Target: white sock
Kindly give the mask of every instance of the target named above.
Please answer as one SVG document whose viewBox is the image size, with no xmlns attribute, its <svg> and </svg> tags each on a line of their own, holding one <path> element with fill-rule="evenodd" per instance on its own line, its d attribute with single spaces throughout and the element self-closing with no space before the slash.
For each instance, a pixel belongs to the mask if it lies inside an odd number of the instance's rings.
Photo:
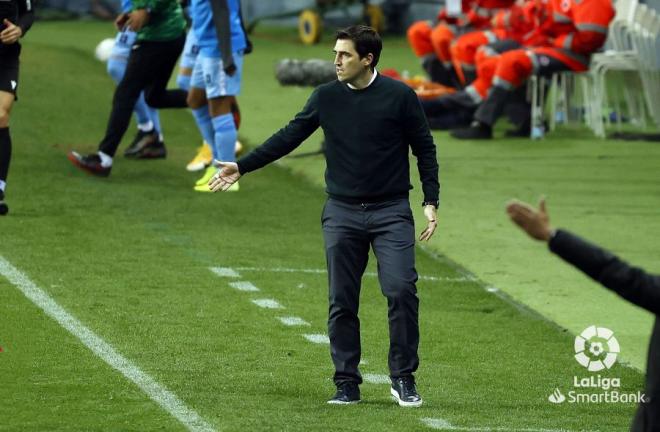
<svg viewBox="0 0 660 432">
<path fill-rule="evenodd" d="M 6 182 L 1 180 L 0 181 L 0 191 L 4 192 L 6 187 Z"/>
<path fill-rule="evenodd" d="M 138 124 L 138 129 L 143 132 L 148 132 L 153 130 L 154 129 L 154 125 L 152 121 L 149 121 L 149 122 L 141 124 Z"/>
<path fill-rule="evenodd" d="M 162 133 L 159 133 L 159 142 L 163 142 L 164 141 L 164 137 Z"/>
<path fill-rule="evenodd" d="M 111 167 L 113 161 L 112 157 L 100 151 L 99 150 L 98 154 L 101 160 L 101 166 L 105 168 Z"/>
</svg>

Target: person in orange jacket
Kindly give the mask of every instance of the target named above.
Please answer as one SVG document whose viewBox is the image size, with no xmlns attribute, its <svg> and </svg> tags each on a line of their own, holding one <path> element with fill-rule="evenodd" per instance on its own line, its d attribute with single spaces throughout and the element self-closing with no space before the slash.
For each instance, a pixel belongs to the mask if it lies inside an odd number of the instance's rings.
<svg viewBox="0 0 660 432">
<path fill-rule="evenodd" d="M 456 129 L 451 132 L 452 136 L 459 139 L 492 139 L 492 126 L 503 112 L 509 95 L 533 74 L 547 76 L 560 71 L 569 71 L 582 72 L 588 70 L 590 55 L 601 47 L 606 39 L 609 25 L 615 14 L 611 0 L 548 0 L 546 18 L 530 37 L 534 46 L 505 52 L 488 60 L 491 64 L 478 70 L 479 78 L 487 84 L 481 88 L 473 87 L 483 102 L 475 112 L 473 124 L 466 128 Z M 492 80 L 487 76 L 492 72 Z"/>
<path fill-rule="evenodd" d="M 407 31 L 408 40 L 415 54 L 422 59 L 424 68 L 432 80 L 448 86 L 457 87 L 462 87 L 453 67 L 450 47 L 453 40 L 460 35 L 473 30 L 488 27 L 493 16 L 498 12 L 511 6 L 515 0 L 461 0 L 462 15 L 452 18 L 444 7 L 437 16 L 437 23 L 434 28 L 429 21 L 419 21 L 412 24 Z"/>
<path fill-rule="evenodd" d="M 486 45 L 505 40 L 512 40 L 523 46 L 527 35 L 539 26 L 538 10 L 541 6 L 541 0 L 523 0 L 516 3 L 509 9 L 499 11 L 491 20 L 491 28 L 470 32 L 458 37 L 451 45 L 450 49 L 453 66 L 459 79 L 464 86 L 470 83 L 476 78 L 476 56 L 479 48 Z"/>
</svg>

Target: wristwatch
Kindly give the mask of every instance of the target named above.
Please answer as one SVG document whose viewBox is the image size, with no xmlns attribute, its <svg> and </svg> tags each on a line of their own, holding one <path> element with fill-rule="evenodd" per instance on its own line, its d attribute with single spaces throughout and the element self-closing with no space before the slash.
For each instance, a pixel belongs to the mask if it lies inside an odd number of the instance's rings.
<svg viewBox="0 0 660 432">
<path fill-rule="evenodd" d="M 439 200 L 434 200 L 436 201 L 424 201 L 422 204 L 423 207 L 430 205 L 434 206 L 436 210 L 439 208 Z"/>
</svg>

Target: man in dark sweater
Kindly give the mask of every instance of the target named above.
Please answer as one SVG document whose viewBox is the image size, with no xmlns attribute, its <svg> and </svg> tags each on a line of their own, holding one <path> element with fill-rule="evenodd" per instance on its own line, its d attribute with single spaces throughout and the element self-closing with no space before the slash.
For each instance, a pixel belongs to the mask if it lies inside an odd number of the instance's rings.
<svg viewBox="0 0 660 432">
<path fill-rule="evenodd" d="M 414 246 L 415 242 L 413 218 L 408 199 L 410 189 L 409 146 L 416 157 L 424 195 L 424 213 L 429 222 L 419 240 L 427 240 L 435 233 L 439 191 L 438 170 L 435 146 L 416 94 L 404 84 L 380 75 L 375 69 L 383 45 L 379 36 L 371 27 L 355 26 L 338 31 L 334 50 L 337 80 L 316 88 L 303 110 L 285 127 L 276 133 L 262 145 L 236 163 L 216 162 L 221 169 L 210 179 L 209 186 L 213 191 L 229 189 L 242 175 L 260 168 L 292 152 L 320 126 L 325 134 L 327 167 L 325 177 L 329 197 L 322 214 L 322 221 L 329 278 L 329 334 L 337 391 L 329 403 L 346 404 L 360 402 L 359 385 L 362 381 L 358 366 L 361 354 L 358 310 L 361 278 L 366 267 L 370 245 L 376 255 L 382 292 L 387 297 L 390 334 L 389 367 L 392 381 L 391 394 L 401 406 L 420 406 L 423 402 L 416 389 L 413 374 L 418 367 L 419 325 Z"/>
<path fill-rule="evenodd" d="M 550 224 L 544 200 L 541 200 L 539 211 L 525 203 L 514 201 L 507 206 L 507 211 L 512 220 L 534 239 L 547 242 L 551 251 L 579 269 L 593 279 L 632 303 L 645 309 L 656 315 L 656 319 L 652 333 L 648 355 L 646 383 L 646 401 L 640 404 L 631 428 L 631 432 L 660 432 L 660 321 L 657 317 L 660 313 L 660 276 L 650 275 L 641 269 L 632 267 L 607 251 L 587 242 L 565 230 L 555 230 Z"/>
</svg>

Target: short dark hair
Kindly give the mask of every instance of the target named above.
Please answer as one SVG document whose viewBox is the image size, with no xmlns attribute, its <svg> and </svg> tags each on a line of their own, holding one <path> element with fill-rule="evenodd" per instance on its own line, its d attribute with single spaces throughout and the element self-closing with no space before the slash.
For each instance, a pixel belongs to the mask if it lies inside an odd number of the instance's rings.
<svg viewBox="0 0 660 432">
<path fill-rule="evenodd" d="M 370 53 L 374 56 L 371 65 L 372 71 L 378 63 L 382 47 L 382 41 L 378 33 L 371 27 L 364 25 L 355 25 L 336 31 L 336 40 L 344 39 L 352 40 L 354 44 L 355 48 L 361 59 L 365 57 Z"/>
</svg>

